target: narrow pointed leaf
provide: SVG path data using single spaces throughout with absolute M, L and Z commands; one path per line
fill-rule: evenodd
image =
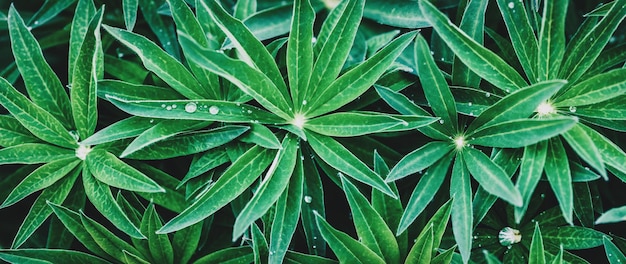
M 622 251 L 607 237 L 603 237 L 603 243 L 605 250 L 605 252 L 610 264 L 615 264 L 622 263 L 626 262 L 626 257 Z
M 138 0 L 123 0 L 123 8 L 124 20 L 126 28 L 128 31 L 132 31 L 135 25 L 137 17 L 138 4 Z
M 287 65 L 289 85 L 292 99 L 298 102 L 302 102 L 304 96 L 300 92 L 306 92 L 305 89 L 311 76 L 313 65 L 313 48 L 312 44 L 313 34 L 313 25 L 315 17 L 314 11 L 309 0 L 298 0 L 294 2 L 293 11 L 293 15 L 287 49 Z M 299 106 L 302 104 L 295 104 Z
M 538 43 L 532 28 L 523 2 L 519 2 L 504 0 L 498 0 L 497 3 L 507 28 L 514 49 L 528 79 L 534 82 L 537 78 L 536 76 L 538 56 Z M 556 23 L 556 21 L 550 21 L 550 23 Z
M 57 147 L 53 145 L 36 143 L 27 143 L 1 149 L 0 152 L 0 165 L 7 164 L 33 164 L 53 162 L 53 161 L 70 158 L 75 156 L 74 151 L 63 148 Z
M 430 26 L 429 24 L 422 15 L 417 2 L 410 1 L 410 2 L 395 0 L 391 1 L 375 0 L 366 1 L 363 17 L 374 20 L 380 24 L 404 28 L 422 28 Z
M 558 102 L 555 102 L 555 106 L 561 106 L 565 107 L 572 106 L 588 105 L 598 103 L 626 94 L 626 69 L 616 69 L 611 71 L 593 76 L 573 86 L 557 98 Z
M 392 232 L 387 226 L 383 219 L 374 209 L 366 199 L 351 182 L 342 177 L 342 185 L 350 206 L 355 226 L 357 231 L 357 235 L 361 238 L 361 243 L 366 246 L 384 259 L 386 263 L 398 263 L 400 258 L 398 245 Z
M 113 197 L 110 189 L 107 185 L 99 181 L 93 176 L 84 165 L 82 177 L 84 187 L 86 195 L 94 206 L 110 221 L 118 228 L 130 236 L 135 238 L 144 239 L 146 238 L 140 231 L 138 227 L 135 226 L 117 203 Z
M 433 240 L 433 226 L 427 226 L 418 237 L 416 241 L 408 255 L 404 263 L 431 263 L 432 256 L 433 250 L 432 252 Z
M 269 258 L 269 251 L 267 242 L 264 235 L 261 231 L 257 224 L 253 223 L 250 229 L 251 229 L 252 239 L 251 238 L 253 253 L 255 259 L 254 263 L 260 263 L 265 264 L 267 259 Z
M 230 58 L 223 53 L 204 48 L 184 34 L 180 34 L 180 39 L 181 45 L 190 59 L 206 69 L 228 80 L 235 85 L 245 93 L 251 96 L 270 111 L 285 119 L 289 118 L 289 114 L 290 102 L 281 93 L 278 87 L 272 81 L 269 77 L 259 70 L 250 66 L 243 61 Z
M 107 253 L 103 251 L 100 247 L 95 241 L 93 237 L 89 234 L 85 228 L 82 223 L 80 214 L 76 213 L 65 207 L 50 202 L 46 203 L 50 206 L 55 214 L 67 229 L 76 237 L 78 241 L 90 251 L 97 255 L 107 258 L 110 258 Z
M 93 237 L 95 242 L 108 254 L 121 261 L 124 260 L 123 250 L 131 253 L 138 256 L 141 255 L 138 251 L 129 244 L 116 236 L 105 227 L 88 217 L 83 213 L 81 213 L 80 216 L 81 221 L 87 232 Z
M 435 162 L 424 174 L 413 191 L 400 221 L 396 235 L 400 234 L 406 230 L 415 220 L 419 216 L 434 197 L 443 182 L 448 171 L 453 157 L 455 157 L 451 154 L 449 154 Z
M 549 140 L 548 152 L 546 157 L 545 170 L 546 175 L 551 187 L 555 194 L 560 206 L 563 216 L 568 223 L 572 223 L 573 219 L 573 194 L 571 173 L 566 152 L 560 139 L 558 138 L 554 138 Z
M 567 10 L 569 1 L 565 0 L 560 0 L 556 1 L 545 1 L 543 9 L 543 18 L 541 22 L 541 28 L 539 34 L 539 40 L 537 62 L 538 67 L 537 72 L 537 79 L 542 81 L 556 78 L 563 59 L 563 55 L 565 50 L 565 21 L 567 12 L 563 12 L 563 10 Z
M 108 80 L 100 80 L 98 83 L 97 92 L 99 97 L 107 100 L 109 96 L 123 98 L 127 100 L 176 100 L 185 99 L 185 97 L 172 88 L 141 84 L 137 84 L 127 79 L 124 81 L 106 79 Z M 132 69 L 127 69 L 131 66 L 125 65 L 121 66 L 113 64 L 105 60 L 106 64 L 122 68 L 126 71 L 132 71 Z M 141 78 L 141 83 L 146 78 Z
M 604 179 L 608 179 L 602 156 L 595 144 L 594 140 L 587 134 L 581 124 L 577 124 L 569 130 L 563 134 L 563 137 L 579 156 L 592 167 L 602 175 Z
M 457 112 L 454 98 L 443 75 L 437 66 L 430 51 L 429 46 L 425 39 L 420 34 L 416 39 L 414 48 L 415 62 L 417 66 L 417 70 L 424 92 L 425 97 L 434 113 L 441 121 L 451 134 L 458 130 L 458 123 Z
M 377 189 L 392 197 L 397 197 L 385 182 L 379 176 L 347 149 L 342 145 L 333 139 L 329 137 L 314 133 L 308 132 L 306 134 L 310 145 L 318 156 L 324 161 L 336 169 L 337 169 L 356 180 L 360 181 Z
M 96 145 L 127 138 L 131 138 L 139 135 L 159 122 L 153 119 L 134 116 L 118 121 L 106 127 L 80 142 L 83 145 Z
M 415 32 L 409 32 L 397 38 L 370 58 L 353 68 L 331 83 L 327 86 L 317 87 L 315 94 L 305 98 L 309 103 L 303 107 L 307 116 L 317 116 L 337 109 L 345 105 L 354 100 L 361 95 L 375 83 L 396 59 L 414 37 Z M 328 75 L 323 78 L 328 80 Z
M 174 89 L 186 97 L 192 99 L 199 99 L 203 98 L 200 91 L 203 89 L 191 73 L 179 62 L 173 57 L 165 52 L 154 43 L 142 36 L 125 30 L 107 26 L 103 26 L 106 31 L 133 51 L 141 58 L 144 65 L 147 69 L 153 72 Z
M 502 90 L 506 90 L 515 91 L 527 85 L 526 81 L 510 66 L 502 59 L 469 37 L 457 27 L 452 24 L 444 14 L 439 11 L 433 4 L 427 1 L 420 1 L 420 7 L 424 16 L 432 25 L 433 27 L 446 43 L 464 64 L 481 77 Z
M 547 150 L 547 141 L 543 141 L 536 144 L 531 145 L 524 148 L 524 152 L 520 166 L 520 170 L 516 185 L 520 192 L 524 201 L 523 206 L 514 208 L 515 223 L 520 223 L 528 207 L 531 200 L 531 197 L 543 173 Z
M 144 174 L 123 162 L 109 152 L 101 150 L 93 150 L 87 155 L 86 164 L 89 168 L 90 172 L 100 181 L 108 185 L 127 190 L 142 192 L 162 192 L 166 191 L 150 178 Z
M 465 158 L 461 159 L 458 155 L 455 159 L 452 171 L 452 176 L 450 182 L 450 197 L 452 197 L 451 219 L 454 237 L 463 260 L 465 263 L 469 260 L 473 239 L 472 235 L 473 231 L 472 192 L 470 177 L 470 172 L 467 168 Z
M 602 156 L 603 161 L 608 165 L 612 166 L 620 172 L 626 173 L 626 153 L 618 146 L 610 140 L 598 132 L 585 125 L 580 125 L 584 130 L 593 140 L 595 145 Z
M 182 120 L 164 120 L 157 123 L 147 129 L 143 132 L 129 144 L 119 157 L 123 158 L 152 144 L 165 140 L 183 132 L 204 127 L 210 123 L 194 121 Z
M 387 114 L 381 114 L 373 112 L 342 112 L 327 115 L 312 119 L 307 121 L 304 126 L 307 129 L 323 135 L 338 137 L 350 137 L 388 131 L 394 129 L 405 127 L 409 127 L 413 128 L 427 125 L 437 120 L 430 117 L 424 117 L 416 116 L 410 123 L 406 121 Z
M 481 186 L 490 193 L 516 206 L 522 206 L 523 202 L 522 198 L 517 188 L 515 187 L 506 173 L 503 169 L 488 158 L 485 154 L 478 150 L 471 148 L 465 148 L 462 155 L 468 170 L 474 178 L 479 182 Z
M 298 225 L 303 197 L 304 180 L 303 161 L 296 158 L 296 166 L 292 175 L 288 186 L 283 192 L 277 201 L 274 213 L 274 217 L 271 228 L 269 250 L 271 253 L 268 260 L 269 263 L 282 263 L 288 251 L 289 245 Z
M 322 236 L 333 250 L 340 262 L 345 263 L 385 263 L 385 261 L 368 248 L 348 235 L 340 231 L 335 229 L 318 214 L 316 214 L 316 220 L 321 232 Z
M 318 161 L 314 161 L 314 154 L 310 153 L 303 153 L 305 156 L 303 162 L 304 183 L 303 184 L 303 193 L 305 201 L 302 205 L 301 212 L 302 226 L 304 230 L 308 250 L 311 254 L 323 256 L 326 255 L 327 249 L 325 241 L 321 238 L 321 234 L 315 220 L 315 213 L 325 216 L 325 198 L 322 180 L 315 164 L 320 162 Z
M 212 253 L 202 257 L 193 262 L 195 264 L 209 264 L 214 263 L 233 264 L 237 264 L 250 263 L 254 262 L 254 256 L 251 247 L 229 247 Z
M 406 155 L 391 169 L 385 181 L 390 182 L 403 178 L 409 175 L 423 170 L 429 167 L 443 157 L 453 149 L 453 145 L 449 143 L 434 141 L 435 142 L 430 142 Z
M 552 80 L 554 81 L 541 82 L 510 94 L 503 98 L 493 105 L 482 112 L 469 126 L 466 133 L 470 133 L 480 127 L 498 123 L 505 121 L 516 119 L 529 117 L 536 109 L 539 105 L 547 100 L 568 82 L 560 80 Z
M 85 0 L 79 0 L 75 10 L 70 33 L 69 45 L 68 74 L 68 79 L 71 81 L 73 77 L 75 61 L 80 51 L 80 48 L 84 39 L 91 21 L 96 12 L 96 8 L 93 1 Z
M 59 79 L 45 59 L 42 53 L 41 47 L 22 19 L 12 4 L 8 13 L 8 21 L 9 31 L 11 38 L 11 46 L 15 59 L 17 65 L 23 79 L 29 95 L 31 99 L 35 104 L 44 109 L 58 120 L 64 123 L 71 124 L 70 113 L 70 104 L 69 99 Z M 1 95 L 6 96 L 4 90 Z
M 498 123 L 488 126 L 484 126 L 469 135 L 470 139 L 468 141 L 469 144 L 492 147 L 509 148 L 515 148 L 527 146 L 553 137 L 567 132 L 577 124 L 578 118 L 562 117 L 557 118 L 541 119 L 520 119 Z
M 546 244 L 549 243 L 554 245 L 558 244 L 562 245 L 564 249 L 570 250 L 587 249 L 602 245 L 603 239 L 606 235 L 599 231 L 590 228 L 575 226 L 563 226 L 551 229 L 542 232 L 543 239 Z
M 598 224 L 612 223 L 617 222 L 626 221 L 626 206 L 622 206 L 622 207 L 613 208 L 608 210 L 598 217 L 598 218 L 595 223 Z
M 265 169 L 269 165 L 273 158 L 272 152 L 257 146 L 254 146 L 237 159 L 220 177 L 210 189 L 184 211 L 168 222 L 160 229 L 157 232 L 162 234 L 169 233 L 179 230 L 203 220 L 214 213 L 237 197 L 251 185 Z
M 180 230 L 174 233 L 172 240 L 172 244 L 174 251 L 175 263 L 188 263 L 192 256 L 196 251 L 199 243 L 202 229 L 202 223 L 199 223 Z
M 470 1 L 465 9 L 463 13 L 463 17 L 459 26 L 459 28 L 465 32 L 479 44 L 483 44 L 484 40 L 484 26 L 486 9 L 489 1 L 485 0 L 480 1 Z M 478 88 L 480 84 L 481 78 L 472 71 L 456 57 L 455 58 L 453 63 L 452 76 L 452 83 L 455 85 Z
M 263 125 L 255 123 L 251 123 L 249 131 L 239 138 L 240 141 L 249 143 L 253 143 L 266 148 L 273 149 L 281 149 L 281 143 L 273 132 L 267 127 Z
M 142 232 L 146 233 L 148 238 L 148 242 L 150 254 L 153 259 L 157 260 L 161 263 L 174 263 L 174 254 L 172 246 L 167 234 L 157 234 L 154 232 L 162 227 L 162 223 L 159 215 L 155 209 L 154 204 L 150 204 L 146 210 L 143 217 L 142 222 Z
M 546 260 L 544 250 L 543 241 L 540 229 L 538 223 L 536 223 L 530 247 L 529 260 L 529 264 L 545 264 Z
M 111 262 L 106 261 L 101 258 L 88 254 L 83 252 L 63 249 L 4 249 L 0 251 L 0 258 L 6 258 L 7 256 L 18 257 L 17 260 L 23 261 L 28 259 L 29 263 L 61 263 L 66 262 L 70 259 L 78 263 L 106 264 Z
M 77 146 L 76 141 L 68 131 L 64 127 L 62 123 L 46 110 L 44 109 L 45 105 L 40 106 L 31 101 L 22 94 L 17 91 L 10 83 L 3 78 L 0 78 L 0 104 L 5 108 L 27 129 L 34 135 L 43 140 L 56 145 L 69 148 L 73 148 Z
M 297 138 L 288 134 L 283 140 L 281 149 L 277 153 L 271 166 L 261 184 L 252 198 L 241 211 L 234 222 L 233 233 L 233 241 L 241 236 L 251 224 L 266 213 L 276 202 L 284 191 L 288 184 L 296 165 L 297 155 Z

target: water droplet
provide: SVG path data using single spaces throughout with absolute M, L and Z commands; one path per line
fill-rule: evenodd
M 154 119 L 150 119 L 149 122 L 149 123 L 153 124 L 151 123 L 154 123 Z
M 171 44 L 171 43 L 169 40 L 167 43 L 166 41 L 166 46 L 170 46 Z
M 38 25 L 39 23 L 39 21 L 34 21 L 34 25 Z
M 161 107 L 164 108 L 166 107 L 166 104 L 162 104 Z
M 213 115 L 215 115 L 219 113 L 219 108 L 216 106 L 213 106 L 209 107 L 209 113 Z
M 172 111 L 172 107 L 170 106 L 166 106 L 166 110 L 170 111 L 171 109 Z
M 430 53 L 432 55 L 434 55 L 434 51 L 431 50 Z
M 570 112 L 575 113 L 577 109 L 576 108 L 575 106 L 570 106 L 569 109 Z
M 197 108 L 197 104 L 192 102 L 190 102 L 185 105 L 185 111 L 189 113 L 193 113 L 196 112 Z
M 312 37 L 312 38 L 311 42 L 314 43 L 318 42 L 317 41 L 317 38 L 316 37 Z
M 506 91 L 505 89 L 506 93 L 510 93 L 510 89 L 506 89 Z
M 440 124 L 444 124 L 445 121 L 442 119 L 440 119 L 439 122 Z
M 250 114 L 252 113 L 252 110 L 247 110 L 247 113 Z
M 66 87 L 66 88 L 71 89 L 72 87 L 72 85 L 71 84 L 67 84 Z
M 468 106 L 472 106 L 472 102 L 468 102 Z
M 117 54 L 117 57 L 120 58 L 124 57 L 124 53 L 121 53 L 121 52 Z
M 171 105 L 172 109 L 176 109 L 177 107 L 177 105 L 173 104 L 172 103 L 172 107 Z
M 304 197 L 304 199 L 305 203 L 310 204 L 312 201 L 312 197 L 307 195 L 307 196 Z
M 302 105 L 306 105 L 307 104 L 307 100 L 303 100 L 302 103 Z
M 509 2 L 508 5 L 509 8 L 512 9 L 516 6 L 515 5 L 513 2 Z
M 404 121 L 402 121 L 402 125 L 404 126 L 408 126 L 410 124 L 408 122 Z
M 485 92 L 485 97 L 490 97 L 491 95 L 488 91 L 486 94 Z
M 30 31 L 32 30 L 32 27 L 31 26 L 27 26 L 27 30 Z

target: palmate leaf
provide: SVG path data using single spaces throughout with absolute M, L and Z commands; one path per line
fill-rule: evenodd
M 102 75 L 103 63 L 101 55 L 102 51 L 102 44 L 100 38 L 100 26 L 105 8 L 101 8 L 91 20 L 85 36 L 80 46 L 80 50 L 74 62 L 74 72 L 72 76 L 70 93 L 72 114 L 77 130 L 80 139 L 84 139 L 90 136 L 95 131 L 97 120 L 97 95 L 96 91 L 97 81 Z
M 510 36 L 512 45 L 523 68 L 529 80 L 534 83 L 537 78 L 537 73 L 538 49 L 537 39 L 530 24 L 526 10 L 523 2 L 519 2 L 503 0 L 498 0 L 497 2 Z
M 518 189 L 513 184 L 503 169 L 488 158 L 485 154 L 478 150 L 471 148 L 463 148 L 462 156 L 469 171 L 474 178 L 480 183 L 482 187 L 490 193 L 499 197 L 515 206 L 523 206 L 523 201 Z
M 297 155 L 297 144 L 298 140 L 293 136 L 289 134 L 283 139 L 281 150 L 279 149 L 271 166 L 261 184 L 252 198 L 240 212 L 235 221 L 233 229 L 233 241 L 241 236 L 251 224 L 266 213 L 270 208 L 279 198 L 284 191 L 288 184 L 296 165 Z
M 76 263 L 84 263 L 103 264 L 110 263 L 101 258 L 79 251 L 60 249 L 4 249 L 0 251 L 0 259 L 25 263 L 52 263 L 67 262 L 68 260 L 72 260 Z
M 190 99 L 202 99 L 201 92 L 203 89 L 192 74 L 177 60 L 173 57 L 165 52 L 155 44 L 143 36 L 121 29 L 103 25 L 103 27 L 107 32 L 135 52 L 141 58 L 143 63 L 146 68 L 156 74 L 160 78 L 181 94 Z
M 568 117 L 557 117 L 546 119 L 518 119 L 495 124 L 489 126 L 485 126 L 466 136 L 469 137 L 468 144 L 473 144 L 482 146 L 506 148 L 515 148 L 527 146 L 545 140 L 563 133 L 568 133 L 569 130 L 576 125 L 578 120 L 576 117 L 572 118 Z
M 458 122 L 456 106 L 451 92 L 443 75 L 435 63 L 426 40 L 421 35 L 416 38 L 414 49 L 415 62 L 425 96 L 431 108 L 436 116 L 442 119 L 438 122 L 443 123 L 444 127 L 448 130 L 448 134 L 454 134 L 458 129 Z
M 179 230 L 203 220 L 214 213 L 237 197 L 251 185 L 266 168 L 271 162 L 273 158 L 272 151 L 255 146 L 247 151 L 234 162 L 220 177 L 211 188 L 207 191 L 191 205 L 177 216 L 168 222 L 160 229 L 157 232 L 162 234 L 169 233 Z
M 22 94 L 15 90 L 9 82 L 3 78 L 0 78 L 0 104 L 6 108 L 19 122 L 35 136 L 45 141 L 59 146 L 73 149 L 77 146 L 76 141 L 73 137 L 67 130 L 62 123 L 46 110 L 31 101 Z
M 568 223 L 572 223 L 573 219 L 573 194 L 571 172 L 566 152 L 560 138 L 551 138 L 549 142 L 545 165 L 545 172 L 550 185 L 556 196 L 560 206 L 563 216 Z
M 329 137 L 321 135 L 311 132 L 305 131 L 309 144 L 320 158 L 325 162 L 354 179 L 364 183 L 373 187 L 392 197 L 397 197 L 390 188 L 379 176 L 347 149 L 342 145 L 333 139 Z
M 370 58 L 350 70 L 331 83 L 326 87 L 317 87 L 314 94 L 308 94 L 305 98 L 309 103 L 303 107 L 306 117 L 317 116 L 337 109 L 352 101 L 362 94 L 376 82 L 401 53 L 414 37 L 415 33 L 409 32 L 397 38 Z M 324 79 L 329 78 L 325 75 Z
M 316 214 L 316 220 L 321 232 L 322 236 L 327 242 L 341 263 L 385 263 L 385 261 L 375 253 L 364 245 L 352 238 L 348 235 L 340 231 L 335 229 L 325 220 L 318 214 Z
M 384 259 L 386 263 L 398 263 L 400 258 L 398 245 L 393 233 L 387 226 L 383 219 L 374 209 L 367 200 L 352 183 L 343 177 L 341 177 L 342 185 L 350 206 L 353 218 L 353 221 L 357 231 L 357 235 L 361 238 L 361 243 L 366 246 Z
M 526 86 L 526 81 L 510 66 L 499 57 L 475 41 L 448 20 L 446 16 L 438 10 L 433 4 L 428 1 L 420 1 L 420 8 L 424 16 L 432 25 L 439 35 L 454 52 L 458 58 L 474 72 L 503 91 L 514 91 Z
M 66 128 L 71 127 L 70 106 L 69 99 L 59 79 L 46 61 L 42 53 L 41 47 L 30 31 L 13 5 L 10 6 L 7 21 L 11 38 L 11 47 L 18 67 L 31 100 L 37 105 L 44 109 L 62 123 L 67 125 Z M 5 97 L 7 93 L 1 92 Z

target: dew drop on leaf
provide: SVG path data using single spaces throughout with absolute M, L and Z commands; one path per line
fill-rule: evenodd
M 486 94 L 485 92 L 485 97 L 490 97 L 491 95 L 488 91 Z
M 575 106 L 570 106 L 569 109 L 570 112 L 575 113 L 577 109 L 576 108 Z
M 306 105 L 307 103 L 306 99 L 305 101 L 304 99 L 302 102 L 302 105 Z
M 213 115 L 215 115 L 219 113 L 219 108 L 216 106 L 213 106 L 209 107 L 209 113 Z
M 514 3 L 513 2 L 509 2 L 508 5 L 509 8 L 512 9 L 515 7 Z
M 468 102 L 468 106 L 472 106 L 472 102 Z
M 312 201 L 312 197 L 310 196 L 305 196 L 304 199 L 305 203 L 310 204 Z
M 161 107 L 164 108 L 167 106 L 164 104 L 162 104 Z
M 172 104 L 171 108 L 174 109 L 178 108 L 177 107 L 177 106 L 178 105 Z
M 440 124 L 444 124 L 444 120 L 440 119 L 439 122 Z
M 166 110 L 170 111 L 171 109 L 172 111 L 172 107 L 170 106 L 166 106 Z
M 192 102 L 190 102 L 185 105 L 185 111 L 188 113 L 192 113 L 196 112 L 197 108 L 197 104 Z

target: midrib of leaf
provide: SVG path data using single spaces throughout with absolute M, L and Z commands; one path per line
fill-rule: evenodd
M 292 100 L 300 103 L 294 103 L 296 112 L 300 111 L 302 107 L 301 103 L 304 99 L 302 94 L 300 93 L 301 89 L 305 89 L 311 76 L 313 65 L 313 48 L 312 44 L 313 32 L 313 26 L 315 14 L 308 0 L 297 0 L 294 5 L 292 22 L 287 49 L 287 57 L 288 75 Z

